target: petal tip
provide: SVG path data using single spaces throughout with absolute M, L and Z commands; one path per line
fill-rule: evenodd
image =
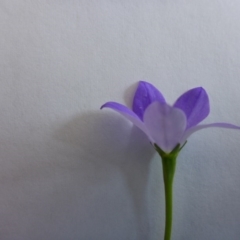
M 206 92 L 206 90 L 201 86 L 197 87 L 199 90 Z
M 111 106 L 113 102 L 107 102 L 103 104 L 100 108 L 101 111 L 102 109 L 107 107 L 111 107 Z
M 193 88 L 189 90 L 189 91 L 193 90 L 201 92 L 204 91 L 202 92 L 206 92 L 206 91 L 202 86 L 198 86 L 198 87 Z
M 138 86 L 140 85 L 151 84 L 147 82 L 148 81 L 143 80 L 139 80 L 138 82 Z
M 208 95 L 205 89 L 201 86 L 194 88 L 199 91 L 200 94 L 203 94 L 207 96 L 208 98 Z
M 101 110 L 105 107 L 106 103 L 104 104 L 100 107 L 100 111 Z

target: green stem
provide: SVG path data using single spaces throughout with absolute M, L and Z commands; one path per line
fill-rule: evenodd
M 166 210 L 165 213 L 166 217 L 165 220 L 165 233 L 164 240 L 171 240 L 172 225 L 173 211 L 173 183 L 176 166 L 176 160 L 179 153 L 185 144 L 181 147 L 179 143 L 170 153 L 166 153 L 163 151 L 156 144 L 154 145 L 156 150 L 159 154 L 161 156 L 163 169 L 163 175 L 165 191 L 165 206 Z
M 164 240 L 170 240 L 171 238 L 172 225 L 173 207 L 173 182 L 176 164 L 176 157 L 174 156 L 164 156 L 166 157 L 162 157 L 163 170 L 163 174 L 165 190 L 165 205 L 166 209 L 165 216 L 166 214 L 165 223 L 165 233 Z

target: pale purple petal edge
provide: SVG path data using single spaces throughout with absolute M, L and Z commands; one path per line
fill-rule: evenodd
M 100 109 L 107 108 L 109 108 L 116 111 L 126 118 L 143 131 L 148 137 L 151 142 L 152 142 L 152 139 L 147 129 L 142 121 L 132 110 L 125 106 L 119 103 L 115 102 L 108 102 L 103 105 L 102 105 Z
M 193 133 L 202 129 L 213 127 L 225 128 L 230 129 L 236 129 L 240 130 L 240 126 L 234 125 L 235 124 L 225 123 L 213 123 L 209 124 L 206 124 L 195 126 L 191 128 L 190 128 L 186 131 L 185 132 L 182 138 L 181 143 L 182 144 L 186 141 L 189 136 L 193 134 Z

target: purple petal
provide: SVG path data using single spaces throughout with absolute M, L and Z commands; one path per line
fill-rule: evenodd
M 153 140 L 162 150 L 166 152 L 170 152 L 180 141 L 183 134 L 186 128 L 186 117 L 183 111 L 177 108 L 172 107 L 164 103 L 154 102 L 147 108 L 144 114 L 144 121 L 145 125 L 149 132 Z
M 200 122 L 207 117 L 210 111 L 209 101 L 208 96 L 206 92 L 202 87 L 198 87 L 190 90 L 185 93 L 178 98 L 174 105 L 174 107 L 179 108 L 186 114 L 187 120 L 187 129 L 191 127 L 195 126 Z
M 140 81 L 138 85 L 138 87 L 135 93 L 135 95 L 133 101 L 133 107 L 132 105 L 133 112 L 134 112 L 141 118 L 139 119 L 143 119 L 144 112 L 145 110 L 152 102 L 157 101 L 165 103 L 165 100 L 163 96 L 153 85 L 149 83 L 144 81 Z
M 205 124 L 196 126 L 188 129 L 184 134 L 181 141 L 181 144 L 185 142 L 190 135 L 199 130 L 211 127 L 216 127 L 232 129 L 236 129 L 240 130 L 240 127 L 232 124 L 226 123 L 213 123 L 209 124 Z
M 101 106 L 101 110 L 103 108 L 110 108 L 116 111 L 125 117 L 129 120 L 135 125 L 141 129 L 149 138 L 150 141 L 152 141 L 152 140 L 149 134 L 148 135 L 148 131 L 145 126 L 141 119 L 131 110 L 125 106 L 116 102 L 108 102 Z

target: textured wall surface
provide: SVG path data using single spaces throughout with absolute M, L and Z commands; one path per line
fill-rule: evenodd
M 225 121 L 240 125 L 240 2 L 236 0 L 169 0 L 34 0 L 1 0 L 0 5 L 0 195 L 0 240 L 163 240 L 164 224 L 164 196 L 161 163 L 144 134 L 115 112 L 108 110 L 98 110 L 102 104 L 110 100 L 130 104 L 138 80 L 147 80 L 160 89 L 170 104 L 183 92 L 192 87 L 203 86 L 210 96 L 211 114 L 204 122 Z M 240 131 L 217 129 L 207 129 L 193 135 L 179 156 L 175 184 L 175 211 L 172 240 L 239 240 L 240 204 Z

